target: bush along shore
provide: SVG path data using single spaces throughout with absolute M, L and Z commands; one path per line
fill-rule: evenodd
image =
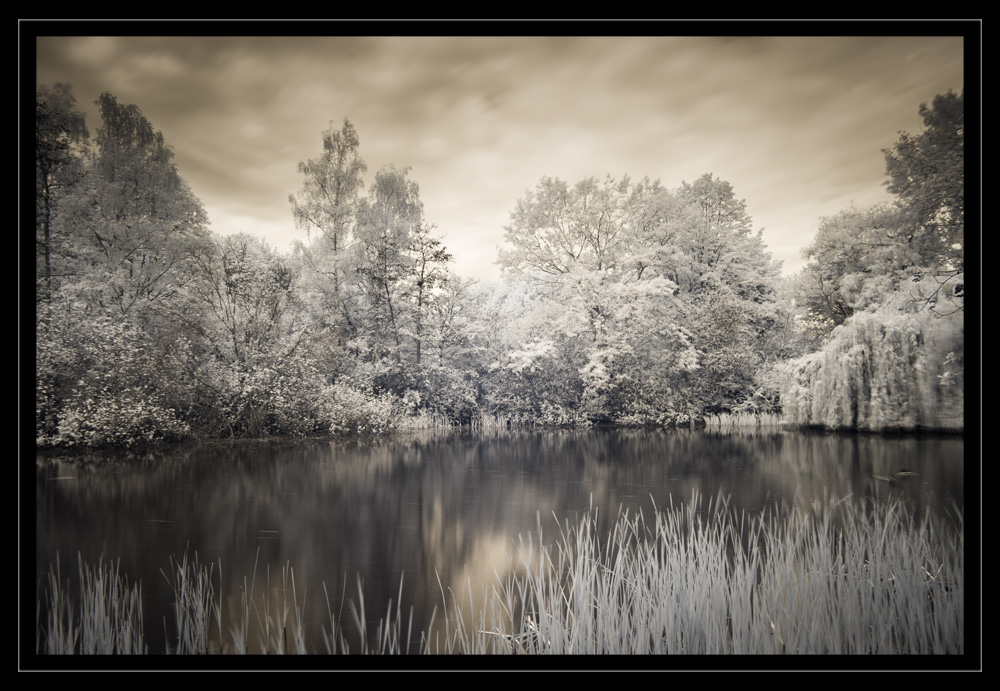
M 537 536 L 518 538 L 506 573 L 477 595 L 470 584 L 455 590 L 440 586 L 440 606 L 427 630 L 417 631 L 397 599 L 374 627 L 365 621 L 364 597 L 358 584 L 358 600 L 334 605 L 326 593 L 327 622 L 318 640 L 307 640 L 303 593 L 296 593 L 293 568 L 282 567 L 280 589 L 261 583 L 256 572 L 240 586 L 240 608 L 224 610 L 220 565 L 173 557 L 164 573 L 174 589 L 175 605 L 165 650 L 149 650 L 144 637 L 141 586 L 129 583 L 114 561 L 88 566 L 80 556 L 75 593 L 57 561 L 37 590 L 36 653 L 41 654 L 436 654 L 964 654 L 964 529 L 960 510 L 947 517 L 917 516 L 902 503 L 875 504 L 844 499 L 806 507 L 786 506 L 751 515 L 730 509 L 723 499 L 705 501 L 695 494 L 688 503 L 658 508 L 653 516 L 621 512 L 608 526 L 594 509 L 577 524 L 557 524 L 555 542 L 546 548 L 540 519 Z

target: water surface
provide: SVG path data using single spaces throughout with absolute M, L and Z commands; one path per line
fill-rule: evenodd
M 388 440 L 362 442 L 324 441 L 215 443 L 181 446 L 147 452 L 104 454 L 94 459 L 38 458 L 36 480 L 37 572 L 45 575 L 58 556 L 64 577 L 75 576 L 77 553 L 91 565 L 101 558 L 117 560 L 130 582 L 141 581 L 150 651 L 164 650 L 164 618 L 172 622 L 172 590 L 163 572 L 170 570 L 170 557 L 195 556 L 216 569 L 224 607 L 234 614 L 240 610 L 240 589 L 254 580 L 254 597 L 281 599 L 281 567 L 291 566 L 297 604 L 305 602 L 310 648 L 322 653 L 321 626 L 329 627 L 329 610 L 347 617 L 346 600 L 358 601 L 358 582 L 363 586 L 365 618 L 376 622 L 401 595 L 405 613 L 412 608 L 415 631 L 424 629 L 448 586 L 480 592 L 508 567 L 519 539 L 557 539 L 557 520 L 575 522 L 594 508 L 610 519 L 620 510 L 647 512 L 689 501 L 693 495 L 727 498 L 732 509 L 755 513 L 780 502 L 810 503 L 849 496 L 859 500 L 902 498 L 918 510 L 945 514 L 964 505 L 963 438 L 959 437 L 847 435 L 789 432 L 722 434 L 693 431 L 610 430 L 483 433 L 457 430 L 404 435 Z

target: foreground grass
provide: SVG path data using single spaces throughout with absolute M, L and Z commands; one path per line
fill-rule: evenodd
M 336 616 L 327 593 L 328 623 L 318 644 L 306 641 L 302 600 L 296 593 L 292 568 L 281 568 L 281 602 L 271 602 L 270 572 L 265 585 L 256 586 L 256 573 L 241 588 L 239 613 L 223 615 L 215 585 L 216 566 L 172 559 L 168 577 L 175 594 L 173 637 L 163 652 L 183 654 L 231 653 L 446 654 L 964 654 L 964 532 L 959 513 L 953 523 L 914 515 L 901 503 L 881 505 L 843 500 L 820 505 L 769 510 L 753 516 L 731 510 L 724 501 L 704 502 L 697 495 L 684 505 L 659 508 L 652 517 L 622 513 L 606 528 L 595 510 L 577 524 L 558 524 L 556 545 L 543 548 L 541 520 L 537 535 L 519 540 L 507 573 L 498 573 L 493 587 L 475 595 L 470 584 L 456 591 L 440 586 L 441 615 L 417 633 L 397 602 L 374 627 L 365 620 L 364 596 L 358 584 L 358 607 L 347 601 L 348 628 L 362 632 L 349 642 L 340 605 Z M 56 565 L 39 594 L 36 650 L 48 654 L 145 653 L 140 591 L 128 586 L 113 563 L 90 568 L 79 560 L 79 608 L 74 608 Z
M 74 608 L 68 592 L 62 584 L 61 569 L 58 558 L 56 564 L 47 576 L 47 604 L 44 623 L 42 619 L 42 601 L 38 601 L 36 609 L 36 652 L 47 654 L 143 654 L 147 653 L 143 631 L 141 600 L 141 590 L 138 585 L 129 586 L 126 578 L 120 575 L 118 564 L 100 562 L 93 568 L 83 562 L 82 557 L 78 559 L 79 609 Z
M 928 517 L 918 520 L 899 504 L 877 506 L 840 502 L 810 509 L 789 508 L 752 517 L 730 511 L 723 502 L 703 508 L 696 497 L 689 504 L 657 512 L 651 523 L 642 516 L 619 516 L 606 538 L 600 538 L 596 519 L 562 529 L 560 549 L 553 551 L 522 550 L 524 576 L 507 582 L 508 601 L 522 601 L 531 612 L 520 629 L 519 647 L 528 653 L 815 654 L 906 654 L 961 653 L 964 649 L 963 552 L 962 531 L 943 532 Z

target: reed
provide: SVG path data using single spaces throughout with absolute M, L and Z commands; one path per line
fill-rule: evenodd
M 88 567 L 80 557 L 78 561 L 79 574 L 81 585 L 81 633 L 80 638 L 84 654 L 143 654 L 146 649 L 144 640 L 141 601 L 141 588 L 139 584 L 129 586 L 126 578 L 119 574 L 119 562 L 100 563 L 94 568 Z
M 780 415 L 769 413 L 732 413 L 722 412 L 722 413 L 706 415 L 704 419 L 705 423 L 705 429 L 709 431 L 766 430 L 779 428 L 781 424 Z
M 127 578 L 120 574 L 118 562 L 100 562 L 91 568 L 78 554 L 79 610 L 75 609 L 69 594 L 69 584 L 62 581 L 58 554 L 55 567 L 48 574 L 45 594 L 35 602 L 39 625 L 36 635 L 36 651 L 48 654 L 145 654 L 147 650 L 143 629 L 141 601 L 141 587 L 137 584 L 129 585 Z M 41 627 L 43 601 L 46 626 Z
M 539 421 L 537 417 L 521 413 L 511 413 L 479 411 L 477 415 L 473 416 L 470 421 L 470 427 L 474 429 L 490 430 L 523 429 L 539 427 Z
M 232 642 L 232 651 L 236 654 L 249 654 L 249 640 L 251 616 L 254 611 L 253 606 L 253 593 L 256 580 L 256 574 L 259 557 L 259 547 L 255 559 L 253 572 L 249 584 L 245 575 L 243 579 L 243 584 L 240 590 L 240 608 L 239 615 L 230 626 L 230 631 Z M 259 612 L 256 612 L 259 623 L 260 621 Z
M 220 651 L 210 644 L 213 621 L 217 625 L 221 639 L 222 618 L 221 607 L 216 599 L 214 581 L 214 565 L 201 565 L 196 554 L 193 561 L 189 561 L 186 551 L 180 561 L 171 556 L 170 561 L 171 566 L 170 573 L 161 572 L 170 584 L 174 593 L 174 607 L 176 631 L 173 639 L 175 643 L 172 649 L 169 643 L 171 637 L 167 636 L 168 653 L 184 655 L 206 654 Z M 218 576 L 221 583 L 221 563 Z
M 402 431 L 406 431 L 430 429 L 445 429 L 457 426 L 457 423 L 446 415 L 442 413 L 424 410 L 421 410 L 413 414 L 409 414 L 401 417 L 396 421 L 396 429 Z
M 704 508 L 696 495 L 688 504 L 658 512 L 650 524 L 642 515 L 619 516 L 602 542 L 595 517 L 565 529 L 555 550 L 541 550 L 527 544 L 520 558 L 527 568 L 513 588 L 525 611 L 508 633 L 519 641 L 520 652 L 578 654 L 828 654 L 959 654 L 964 650 L 962 577 L 964 546 L 960 530 L 948 537 L 926 516 L 919 519 L 898 503 L 880 506 L 832 502 L 827 506 L 785 508 L 750 517 L 730 512 L 723 500 Z
M 77 643 L 80 633 L 80 625 L 74 622 L 73 606 L 68 594 L 68 585 L 64 588 L 62 584 L 60 562 L 57 554 L 55 568 L 51 567 L 47 579 L 47 594 L 36 601 L 36 612 L 41 612 L 43 601 L 47 604 L 45 617 L 46 625 L 44 629 L 39 626 L 39 630 L 36 634 L 36 652 L 48 654 L 74 654 L 78 652 Z M 36 618 L 40 622 L 44 617 L 37 613 Z
M 280 618 L 275 622 L 274 631 L 281 637 L 274 646 L 275 652 L 282 654 L 303 654 L 307 652 L 306 646 L 303 614 L 306 606 L 305 597 L 300 601 L 295 586 L 294 571 L 287 561 L 281 572 L 281 588 L 282 598 L 280 612 Z
M 497 572 L 494 584 L 475 594 L 470 583 L 456 590 L 437 583 L 441 602 L 425 628 L 415 633 L 412 613 L 404 618 L 402 589 L 373 628 L 366 619 L 363 584 L 357 581 L 357 604 L 342 595 L 336 615 L 324 583 L 329 629 L 323 626 L 323 647 L 328 654 L 741 654 L 962 654 L 964 650 L 964 528 L 960 511 L 954 511 L 954 521 L 916 515 L 902 503 L 875 504 L 846 498 L 808 506 L 784 505 L 752 515 L 732 510 L 721 496 L 707 501 L 695 493 L 688 502 L 655 509 L 652 516 L 622 512 L 607 526 L 595 508 L 576 524 L 558 523 L 554 542 L 547 543 L 540 516 L 534 534 L 520 538 L 504 572 Z M 307 601 L 296 592 L 293 569 L 287 564 L 281 571 L 281 599 L 272 601 L 270 578 L 261 603 L 255 597 L 256 563 L 252 580 L 242 588 L 241 608 L 229 623 L 232 644 L 222 644 L 222 611 L 217 603 L 213 565 L 201 565 L 196 559 L 171 560 L 170 580 L 174 588 L 177 635 L 167 652 L 190 654 L 249 652 L 249 640 L 255 635 L 264 654 L 308 653 L 304 621 Z M 48 578 L 46 606 L 38 605 L 36 646 L 41 653 L 142 652 L 140 591 L 126 586 L 116 566 L 99 564 L 95 572 L 79 567 L 83 603 L 78 620 L 60 577 L 58 559 Z M 344 631 L 345 609 L 357 633 Z
M 300 599 L 295 586 L 294 570 L 287 561 L 281 569 L 280 602 L 271 602 L 270 566 L 267 571 L 262 603 L 258 602 L 254 593 L 259 557 L 259 548 L 255 559 L 253 572 L 249 581 L 245 575 L 240 590 L 240 606 L 236 616 L 229 616 L 230 644 L 221 643 L 222 652 L 230 651 L 236 654 L 307 654 L 304 616 L 306 609 L 305 598 Z M 260 650 L 251 650 L 252 640 Z M 216 608 L 222 620 L 221 608 Z M 256 628 L 250 628 L 255 621 Z

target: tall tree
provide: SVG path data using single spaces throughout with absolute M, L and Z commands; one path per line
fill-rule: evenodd
M 752 301 L 768 300 L 773 294 L 773 282 L 780 271 L 780 266 L 773 261 L 764 244 L 761 230 L 755 232 L 744 200 L 736 198 L 732 184 L 706 173 L 693 183 L 683 183 L 679 191 L 680 197 L 689 204 L 694 213 L 682 242 L 685 250 L 685 268 L 678 273 L 678 283 L 685 292 L 696 293 L 708 291 L 725 284 L 743 298 Z
M 647 180 L 634 183 L 626 176 L 619 181 L 609 176 L 602 182 L 591 176 L 572 185 L 556 178 L 543 177 L 534 190 L 529 190 L 517 203 L 504 233 L 508 247 L 500 252 L 499 262 L 507 272 L 523 276 L 537 286 L 557 286 L 563 283 L 566 275 L 582 267 L 589 271 L 614 272 L 619 270 L 624 253 L 628 251 L 632 226 L 636 223 L 641 207 L 640 200 L 650 195 L 658 185 Z
M 916 135 L 902 133 L 893 148 L 883 150 L 886 162 L 887 189 L 898 197 L 901 205 L 911 213 L 911 220 L 898 238 L 913 247 L 924 264 L 933 270 L 963 272 L 964 267 L 964 94 L 949 93 L 935 96 L 931 104 L 921 104 L 919 111 L 924 123 L 924 130 Z
M 519 350 L 518 358 L 500 360 L 507 369 L 533 382 L 533 369 L 523 366 L 523 357 L 540 362 L 555 359 L 574 369 L 575 390 L 580 396 L 574 403 L 581 415 L 593 420 L 622 419 L 665 403 L 650 387 L 635 384 L 636 371 L 657 372 L 656 380 L 666 386 L 664 375 L 695 366 L 688 337 L 675 319 L 673 303 L 677 285 L 655 266 L 646 236 L 654 227 L 648 212 L 652 200 L 663 191 L 657 182 L 607 178 L 601 183 L 591 177 L 571 186 L 557 179 L 545 178 L 518 202 L 505 231 L 509 248 L 500 252 L 500 263 L 507 275 L 525 279 L 559 310 L 544 334 L 534 334 L 536 338 Z M 537 402 L 562 406 L 566 401 L 562 391 L 563 400 Z M 546 394 L 546 388 L 535 386 L 534 390 Z
M 658 307 L 675 327 L 674 341 L 698 352 L 694 364 L 672 370 L 660 367 L 661 390 L 671 390 L 669 397 L 654 393 L 650 387 L 632 388 L 645 391 L 644 399 L 672 409 L 677 419 L 690 421 L 706 411 L 730 410 L 754 392 L 754 377 L 765 360 L 776 355 L 774 338 L 769 337 L 777 321 L 775 301 L 780 265 L 771 259 L 759 230 L 755 230 L 744 200 L 738 199 L 730 183 L 707 174 L 672 191 L 656 185 L 643 194 L 629 226 L 630 230 L 617 271 L 618 275 L 643 282 L 655 280 L 670 281 L 670 301 L 659 300 Z M 656 359 L 656 350 L 647 350 L 637 362 L 648 368 Z
M 961 428 L 963 424 L 964 340 L 964 97 L 950 92 L 919 108 L 925 127 L 919 135 L 902 134 L 893 148 L 885 150 L 889 190 L 897 196 L 896 203 L 863 210 L 849 209 L 821 222 L 815 240 L 804 253 L 811 260 L 798 277 L 798 299 L 815 337 L 817 351 L 791 361 L 778 369 L 782 404 L 787 420 L 794 423 L 872 429 L 935 427 Z
M 418 367 L 422 362 L 424 327 L 429 310 L 434 306 L 436 289 L 448 280 L 448 265 L 453 257 L 442 244 L 441 240 L 431 235 L 431 228 L 425 224 L 418 224 L 411 232 L 407 251 L 411 259 L 411 273 L 408 292 L 413 308 L 415 352 L 415 360 Z
M 38 117 L 39 140 L 48 143 L 39 170 L 40 228 L 45 228 L 47 209 L 51 232 L 46 249 L 63 263 L 62 278 L 57 286 L 53 270 L 51 300 L 38 308 L 38 416 L 48 438 L 66 425 L 98 425 L 88 443 L 97 443 L 119 425 L 127 439 L 143 438 L 157 430 L 175 432 L 171 397 L 166 395 L 177 372 L 156 355 L 176 350 L 178 333 L 167 304 L 182 299 L 185 285 L 193 278 L 192 255 L 208 241 L 207 219 L 201 205 L 172 163 L 172 152 L 136 106 L 120 104 L 114 96 L 105 92 L 97 101 L 102 117 L 93 157 L 80 163 L 71 154 L 69 167 L 48 167 L 65 155 L 70 141 L 82 142 L 83 119 L 72 107 L 68 88 L 43 93 L 44 107 Z M 75 184 L 47 197 L 43 184 L 71 171 Z M 107 414 L 86 422 L 86 408 L 92 405 Z M 52 126 L 58 112 L 68 114 L 61 125 Z
M 97 157 L 87 229 L 92 246 L 96 282 L 87 286 L 103 310 L 122 316 L 129 314 L 137 305 L 176 296 L 178 290 L 190 277 L 191 259 L 194 253 L 208 241 L 208 219 L 201 204 L 173 164 L 173 153 L 160 132 L 156 132 L 137 106 L 122 104 L 110 93 L 103 93 L 96 102 L 100 109 L 103 123 L 97 134 Z
M 397 362 L 401 357 L 401 306 L 403 281 L 410 273 L 412 260 L 407 251 L 413 232 L 422 222 L 423 206 L 419 198 L 419 186 L 408 178 L 408 168 L 399 168 L 389 165 L 378 172 L 366 198 L 359 204 L 358 215 L 357 240 L 355 246 L 358 283 L 367 309 L 369 348 L 372 359 L 378 361 L 389 355 Z
M 856 312 L 880 303 L 897 289 L 902 268 L 916 260 L 901 251 L 905 248 L 897 241 L 905 220 L 899 209 L 887 204 L 862 209 L 851 208 L 821 219 L 815 237 L 801 254 L 810 261 L 795 280 L 799 288 L 796 298 L 806 331 L 813 339 L 822 338 Z
M 57 210 L 66 188 L 78 182 L 84 173 L 83 157 L 89 136 L 83 113 L 77 109 L 70 85 L 58 83 L 52 87 L 40 86 L 36 92 L 36 244 L 41 263 L 41 276 L 38 297 L 47 301 L 51 299 L 53 272 L 52 264 L 54 247 L 53 226 Z
M 294 273 L 288 261 L 260 239 L 243 233 L 217 238 L 197 255 L 198 279 L 187 286 L 187 301 L 179 306 L 174 319 L 189 330 L 201 353 L 192 363 L 191 375 L 212 399 L 208 407 L 225 411 L 225 425 L 242 433 L 256 434 L 265 432 L 278 401 L 293 397 L 287 378 L 296 363 L 292 361 L 306 329 L 290 323 L 295 300 Z M 298 381 L 301 390 L 308 388 L 308 381 Z
M 322 133 L 323 151 L 319 157 L 298 164 L 298 170 L 303 176 L 302 186 L 297 193 L 288 196 L 296 226 L 305 229 L 313 242 L 303 250 L 305 259 L 313 270 L 329 281 L 332 298 L 331 312 L 336 316 L 335 332 L 338 343 L 343 341 L 342 323 L 350 320 L 350 314 L 345 309 L 342 288 L 347 270 L 344 265 L 343 254 L 349 242 L 355 221 L 356 206 L 363 184 L 363 176 L 368 168 L 359 155 L 359 138 L 353 126 L 347 118 L 339 131 L 332 127 Z M 314 229 L 320 235 L 315 239 L 310 236 Z
M 950 92 L 919 108 L 926 128 L 917 136 L 902 133 L 894 147 L 884 150 L 887 167 L 887 188 L 897 196 L 894 204 L 880 204 L 866 209 L 851 208 L 821 220 L 814 240 L 802 253 L 810 261 L 797 279 L 801 289 L 798 300 L 813 338 L 824 337 L 858 311 L 872 309 L 894 298 L 898 290 L 909 293 L 914 302 L 937 308 L 941 314 L 962 309 L 961 301 L 953 300 L 957 290 L 962 290 L 964 267 L 964 110 L 963 97 Z

